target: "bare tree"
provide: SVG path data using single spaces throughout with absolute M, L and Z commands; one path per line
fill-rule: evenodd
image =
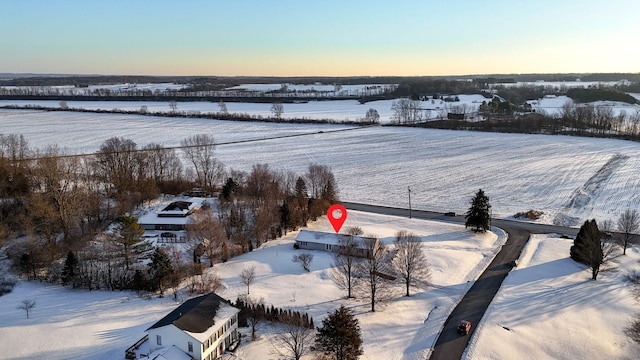
M 310 352 L 315 340 L 315 333 L 314 329 L 302 325 L 295 322 L 293 318 L 283 321 L 283 330 L 276 334 L 273 343 L 273 347 L 277 354 L 288 358 L 292 358 L 296 360 L 300 360 L 302 356 L 306 355 Z
M 363 279 L 363 292 L 369 296 L 371 307 L 371 311 L 375 313 L 375 307 L 376 303 L 388 298 L 390 294 L 391 283 L 397 279 L 393 275 L 393 271 L 391 259 L 391 254 L 383 243 L 374 235 L 369 235 L 363 239 L 364 248 L 368 255 L 364 260 L 358 263 L 357 271 L 358 277 Z
M 223 114 L 227 114 L 228 112 L 227 106 L 225 102 L 221 100 L 218 103 L 219 112 Z
M 216 181 L 220 181 L 223 176 L 223 165 L 214 157 L 215 143 L 213 136 L 202 134 L 197 134 L 180 141 L 186 158 L 193 164 L 198 180 L 202 187 L 209 188 L 213 187 Z
M 251 293 L 250 292 L 250 286 L 253 282 L 255 279 L 256 274 L 255 273 L 255 266 L 250 266 L 252 267 L 244 268 L 240 274 L 240 278 L 243 284 L 247 286 L 247 294 Z
M 174 181 L 179 180 L 182 176 L 182 163 L 175 149 L 170 149 L 154 142 L 143 147 L 146 158 L 146 177 L 153 179 L 156 183 L 160 183 L 164 181 Z
M 332 278 L 335 284 L 341 289 L 347 291 L 347 297 L 352 298 L 353 296 L 352 291 L 354 287 L 356 279 L 355 271 L 357 263 L 362 259 L 358 257 L 358 244 L 354 236 L 358 236 L 363 234 L 362 229 L 358 227 L 350 227 L 345 229 L 346 234 L 340 237 L 338 241 L 338 251 L 334 253 L 334 265 L 331 270 Z
M 380 120 L 380 116 L 377 110 L 372 108 L 370 108 L 366 113 L 364 119 L 365 123 L 374 124 L 378 124 Z
M 21 304 L 16 308 L 18 309 L 23 310 L 26 312 L 27 320 L 29 317 L 29 313 L 36 305 L 36 304 L 35 300 L 26 299 L 21 302 Z
M 635 235 L 640 229 L 640 216 L 636 210 L 627 209 L 619 218 L 617 224 L 617 229 L 620 234 L 620 242 L 623 249 L 623 255 L 626 255 L 626 251 L 627 247 L 635 241 L 636 235 Z
M 251 298 L 247 296 L 244 300 L 245 305 L 247 308 L 247 320 L 248 324 L 251 328 L 251 335 L 253 340 L 257 339 L 256 333 L 260 323 L 262 323 L 265 319 L 265 305 L 263 297 L 257 300 Z
M 640 314 L 636 314 L 634 320 L 626 327 L 624 329 L 625 334 L 635 342 L 640 344 Z
M 226 247 L 226 234 L 222 222 L 215 217 L 214 213 L 209 209 L 207 209 L 192 215 L 189 221 L 186 225 L 186 230 L 187 236 L 196 246 L 201 245 L 204 252 L 210 260 L 210 266 L 213 266 L 216 258 L 220 256 L 224 262 L 227 260 Z
M 169 103 L 169 107 L 170 107 L 172 113 L 176 113 L 177 111 L 177 102 L 175 100 L 171 100 Z
M 404 284 L 406 289 L 406 296 L 410 296 L 410 286 L 416 285 L 418 282 L 426 280 L 430 274 L 430 270 L 425 256 L 423 250 L 423 244 L 418 236 L 412 233 L 403 230 L 397 233 L 395 243 L 397 251 L 392 261 L 393 265 Z
M 282 115 L 284 111 L 283 105 L 280 103 L 273 103 L 271 107 L 271 111 L 275 119 L 281 119 Z
M 310 271 L 310 265 L 313 259 L 313 255 L 309 253 L 302 253 L 298 255 L 294 255 L 291 260 L 294 262 L 300 263 L 304 270 L 308 272 Z
M 96 163 L 98 172 L 106 182 L 112 184 L 115 190 L 119 193 L 124 193 L 134 190 L 137 171 L 137 165 L 135 153 L 137 147 L 136 143 L 129 139 L 114 137 L 107 140 L 101 145 L 99 150 L 96 154 L 97 161 Z
M 412 100 L 407 98 L 403 98 L 393 102 L 391 109 L 394 114 L 391 119 L 400 124 L 412 124 L 418 122 L 422 119 L 422 111 L 420 108 L 420 102 L 416 100 Z
M 331 201 L 337 199 L 337 192 L 338 192 L 334 175 L 328 165 L 310 164 L 307 172 L 305 176 L 307 180 L 306 184 L 309 188 L 310 196 L 316 199 L 325 199 Z

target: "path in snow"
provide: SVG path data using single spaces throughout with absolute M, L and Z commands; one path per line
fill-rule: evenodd
M 614 155 L 584 184 L 579 188 L 574 191 L 570 199 L 563 205 L 562 210 L 556 216 L 553 221 L 554 225 L 565 226 L 577 226 L 580 222 L 580 218 L 573 216 L 567 215 L 568 212 L 573 212 L 580 211 L 586 208 L 599 193 L 603 190 L 606 183 L 610 180 L 617 170 L 621 169 L 630 156 L 619 154 Z

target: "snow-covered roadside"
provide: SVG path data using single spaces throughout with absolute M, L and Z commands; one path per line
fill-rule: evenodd
M 619 256 L 614 259 L 615 267 L 600 274 L 597 281 L 590 280 L 590 272 L 569 258 L 569 249 L 574 240 L 561 238 L 556 235 L 533 235 L 521 255 L 518 267 L 511 271 L 487 311 L 471 340 L 464 359 L 470 360 L 491 359 L 637 359 L 640 354 L 640 346 L 634 343 L 623 334 L 623 329 L 640 306 L 633 298 L 629 284 L 625 282 L 624 276 L 633 270 L 637 270 L 640 251 L 635 247 L 627 251 L 627 256 Z

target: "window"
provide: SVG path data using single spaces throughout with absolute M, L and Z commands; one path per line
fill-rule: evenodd
M 162 339 L 160 335 L 156 335 L 156 339 L 157 345 L 162 345 Z
M 188 352 L 193 353 L 193 344 L 192 342 L 188 342 Z

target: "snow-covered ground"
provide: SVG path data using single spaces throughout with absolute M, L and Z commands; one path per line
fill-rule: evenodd
M 307 134 L 303 136 L 220 146 L 216 148 L 217 157 L 229 168 L 248 171 L 256 163 L 268 164 L 272 169 L 304 173 L 310 163 L 326 164 L 332 168 L 338 183 L 341 199 L 348 201 L 408 207 L 407 185 L 411 188 L 412 206 L 417 209 L 465 213 L 471 196 L 481 187 L 489 196 L 494 217 L 507 217 L 531 209 L 546 212 L 540 222 L 579 225 L 587 218 L 616 219 L 627 207 L 640 210 L 640 143 L 619 140 L 540 135 L 488 133 L 392 127 L 373 127 L 337 132 L 330 131 L 348 128 L 340 125 L 275 124 L 254 122 L 242 122 L 86 113 L 0 110 L 0 134 L 23 134 L 31 147 L 43 149 L 47 146 L 56 144 L 72 153 L 95 152 L 107 138 L 115 136 L 131 139 L 141 146 L 154 142 L 169 146 L 178 146 L 181 140 L 194 134 L 205 133 L 214 135 L 218 142 L 255 139 L 284 135 Z
M 388 302 L 380 305 L 375 313 L 369 313 L 369 305 L 364 298 L 346 300 L 344 291 L 337 288 L 331 279 L 330 270 L 332 258 L 328 252 L 310 251 L 314 256 L 309 272 L 304 271 L 300 265 L 291 261 L 293 255 L 302 252 L 293 248 L 296 231 L 279 240 L 268 243 L 258 250 L 232 259 L 207 270 L 222 278 L 222 287 L 217 294 L 233 300 L 247 291 L 238 274 L 246 267 L 256 266 L 257 278 L 250 288 L 250 295 L 278 307 L 308 312 L 318 326 L 325 315 L 343 304 L 356 313 L 361 325 L 365 352 L 361 359 L 424 359 L 451 310 L 500 248 L 506 238 L 493 233 L 477 234 L 467 231 L 460 225 L 371 214 L 351 211 L 344 226 L 361 226 L 366 233 L 376 234 L 388 245 L 398 230 L 412 231 L 423 239 L 425 253 L 433 270 L 428 288 L 411 290 L 414 295 L 409 298 L 403 297 L 403 288 L 398 284 L 396 296 Z M 0 297 L 0 353 L 3 359 L 17 359 L 43 357 L 49 359 L 122 359 L 125 349 L 143 336 L 146 328 L 177 306 L 170 295 L 166 298 L 145 300 L 127 292 L 118 292 L 71 290 L 58 286 L 20 281 L 12 293 Z M 272 355 L 271 327 L 259 331 L 260 339 L 252 343 L 247 337 L 236 353 L 240 359 L 280 360 L 280 356 Z M 23 299 L 33 299 L 37 304 L 27 320 L 24 311 L 15 309 Z M 312 230 L 333 231 L 325 217 L 309 225 Z
M 83 95 L 90 94 L 95 90 L 124 91 L 137 91 L 146 90 L 154 92 L 156 91 L 177 90 L 184 88 L 185 84 L 165 83 L 142 83 L 138 84 L 134 83 L 121 83 L 123 84 L 95 85 L 90 85 L 87 87 L 76 87 L 72 85 L 52 86 L 3 86 L 2 89 L 13 90 L 27 90 L 40 89 L 41 93 L 46 93 L 49 91 L 54 91 L 62 95 Z
M 536 112 L 553 116 L 558 116 L 562 114 L 562 109 L 566 104 L 577 105 L 585 105 L 583 104 L 576 104 L 571 98 L 564 96 L 549 96 L 536 100 L 527 101 Z M 632 115 L 639 111 L 640 111 L 640 104 L 631 104 L 623 102 L 609 101 L 597 101 L 586 104 L 588 105 L 600 108 L 607 108 L 611 109 L 613 115 L 617 116 L 621 114 Z M 639 94 L 634 94 L 630 93 L 630 95 L 640 99 Z
M 637 270 L 640 251 L 636 248 L 629 249 L 626 256 L 617 256 L 610 271 L 601 272 L 597 281 L 591 281 L 591 272 L 568 257 L 572 240 L 559 238 L 552 235 L 534 235 L 523 251 L 517 268 L 510 272 L 486 313 L 471 341 L 464 360 L 498 359 L 637 359 L 640 355 L 640 347 L 625 336 L 623 331 L 638 308 L 638 304 L 634 299 L 630 285 L 623 279 L 631 270 Z
M 344 121 L 358 121 L 364 117 L 369 109 L 374 109 L 380 114 L 380 122 L 384 124 L 390 123 L 394 114 L 391 108 L 395 100 L 383 100 L 368 102 L 362 105 L 356 100 L 327 100 L 323 101 L 311 101 L 303 103 L 284 103 L 282 118 L 287 119 L 332 120 L 337 122 Z M 487 100 L 484 96 L 476 94 L 474 95 L 458 95 L 459 101 L 455 102 L 446 102 L 440 99 L 419 101 L 424 120 L 446 118 L 448 112 L 464 112 L 475 116 L 481 103 Z M 168 113 L 173 111 L 168 102 L 140 101 L 65 101 L 70 109 L 139 111 L 142 106 L 146 106 L 149 113 Z M 245 114 L 272 118 L 271 103 L 224 102 L 229 113 Z M 177 102 L 177 111 L 189 114 L 208 114 L 220 112 L 219 102 L 195 102 Z M 21 106 L 38 106 L 52 108 L 60 108 L 60 101 L 48 100 L 0 100 L 0 106 L 16 105 Z
M 574 81 L 542 81 L 524 82 L 506 83 L 502 83 L 492 84 L 492 87 L 499 86 L 509 87 L 538 86 L 542 86 L 557 89 L 570 88 L 611 87 L 618 85 L 629 85 L 629 80 L 611 81 L 602 82 L 594 81 L 581 81 L 578 79 Z

